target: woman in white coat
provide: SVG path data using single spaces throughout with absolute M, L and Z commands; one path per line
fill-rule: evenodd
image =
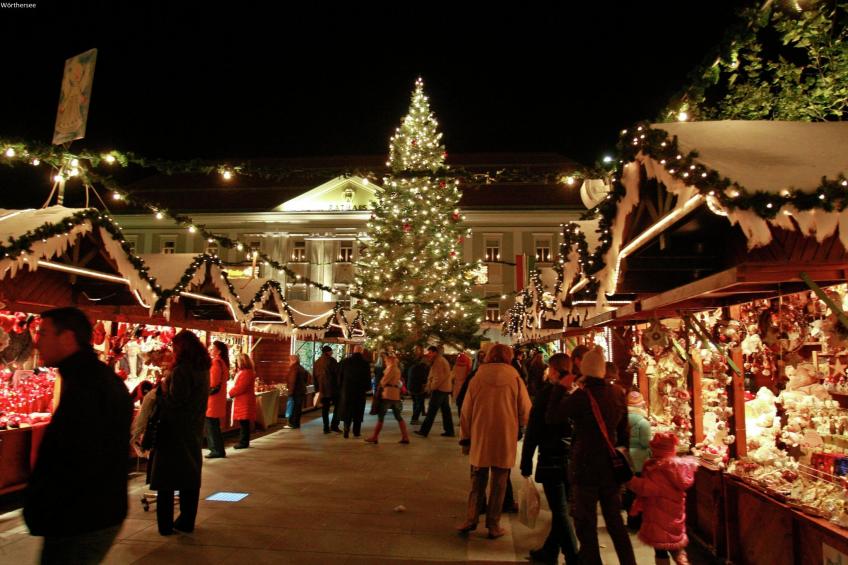
M 527 425 L 531 404 L 527 390 L 517 371 L 511 365 L 513 354 L 511 347 L 497 343 L 488 352 L 485 363 L 479 367 L 475 377 L 470 384 L 462 407 L 461 418 L 461 443 L 465 452 L 470 453 L 471 475 L 471 491 L 469 495 L 467 521 L 456 529 L 461 533 L 467 533 L 477 528 L 480 515 L 486 507 L 486 524 L 490 538 L 497 538 L 506 534 L 499 524 L 509 470 L 515 465 L 519 428 Z M 488 504 L 485 493 L 490 473 L 493 478 Z

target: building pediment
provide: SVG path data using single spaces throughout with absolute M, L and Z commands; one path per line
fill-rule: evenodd
M 371 201 L 375 199 L 379 188 L 365 178 L 354 176 L 347 177 L 339 176 L 323 184 L 279 205 L 276 209 L 280 211 L 290 212 L 303 211 L 330 211 L 337 210 L 342 211 L 367 209 Z

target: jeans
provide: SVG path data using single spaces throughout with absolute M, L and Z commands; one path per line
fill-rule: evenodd
M 243 447 L 248 447 L 250 442 L 250 428 L 251 420 L 239 420 L 240 432 L 239 441 L 239 445 Z
M 290 405 L 290 410 L 287 410 L 288 424 L 294 428 L 299 428 L 300 426 L 304 398 L 303 395 L 296 395 L 289 397 L 288 402 L 287 409 Z
M 491 529 L 499 526 L 509 469 L 493 467 L 489 468 L 471 466 L 471 490 L 469 494 L 467 512 L 467 522 L 477 524 L 480 514 L 486 511 L 486 527 Z M 491 469 L 492 481 L 488 502 L 486 498 L 486 490 Z
M 565 557 L 566 564 L 577 564 L 577 542 L 572 521 L 568 511 L 567 501 L 568 485 L 562 481 L 555 482 L 543 482 L 542 484 L 547 501 L 552 514 L 550 532 L 544 543 L 542 550 L 554 560 L 558 557 L 560 549 Z
M 620 487 L 614 484 L 601 486 L 583 485 L 575 485 L 572 506 L 572 514 L 575 524 L 577 537 L 580 543 L 579 557 L 581 565 L 602 565 L 597 532 L 597 504 L 600 502 L 607 530 L 613 542 L 619 561 L 622 565 L 637 565 L 630 539 L 621 516 L 621 502 L 619 494 Z
M 330 406 L 332 402 L 332 398 L 321 398 L 322 411 L 323 431 L 326 433 L 330 431 Z
M 421 414 L 425 414 L 425 393 L 417 393 L 411 395 L 412 401 L 412 410 L 413 408 L 412 421 L 417 422 Z
M 81 564 L 98 564 L 102 562 L 111 547 L 121 528 L 120 524 L 103 529 L 76 535 L 58 536 L 45 536 L 40 561 L 41 565 L 64 564 L 68 563 Z
M 450 405 L 451 392 L 432 391 L 430 401 L 426 417 L 419 431 L 423 435 L 427 436 L 434 422 L 437 412 L 441 410 L 444 432 L 448 435 L 454 435 L 454 429 Z
M 211 454 L 223 456 L 225 455 L 224 443 L 220 427 L 220 418 L 214 418 L 206 417 L 206 428 L 207 446 Z
M 170 534 L 175 527 L 183 532 L 190 532 L 194 530 L 195 523 L 198 507 L 200 486 L 193 488 L 181 488 L 179 492 L 180 496 L 180 514 L 175 523 L 174 516 L 174 490 L 157 490 L 157 498 L 156 511 L 159 534 Z

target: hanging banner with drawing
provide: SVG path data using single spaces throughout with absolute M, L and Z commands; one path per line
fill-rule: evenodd
M 97 53 L 97 49 L 92 49 L 66 60 L 65 64 L 59 103 L 54 130 L 53 144 L 57 145 L 83 138 L 85 133 Z

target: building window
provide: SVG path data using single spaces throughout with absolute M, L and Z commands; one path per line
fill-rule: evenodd
M 217 257 L 219 253 L 219 246 L 216 240 L 212 242 L 208 242 L 206 248 L 205 253 L 209 254 L 209 255 Z
M 286 299 L 289 300 L 294 300 L 307 301 L 307 289 L 305 285 L 296 285 L 288 287 Z
M 500 322 L 500 307 L 498 303 L 488 303 L 486 309 L 486 321 L 491 322 Z
M 302 240 L 292 242 L 293 243 L 291 259 L 292 262 L 306 262 L 306 242 Z
M 353 261 L 353 241 L 350 240 L 346 241 L 341 241 L 340 244 L 338 262 L 349 263 Z
M 129 249 L 129 252 L 135 256 L 138 252 L 138 236 L 132 235 L 134 236 L 125 236 L 124 240 Z
M 537 262 L 548 263 L 552 261 L 551 248 L 551 239 L 548 237 L 537 237 L 535 240 L 535 258 Z
M 176 254 L 176 238 L 162 238 L 160 245 L 160 252 L 164 254 Z
M 500 241 L 497 239 L 488 239 L 488 237 L 485 241 L 485 261 L 500 261 Z
M 247 245 L 248 251 L 248 259 L 252 260 L 255 254 L 258 258 L 258 255 L 261 251 L 261 240 L 250 240 Z

